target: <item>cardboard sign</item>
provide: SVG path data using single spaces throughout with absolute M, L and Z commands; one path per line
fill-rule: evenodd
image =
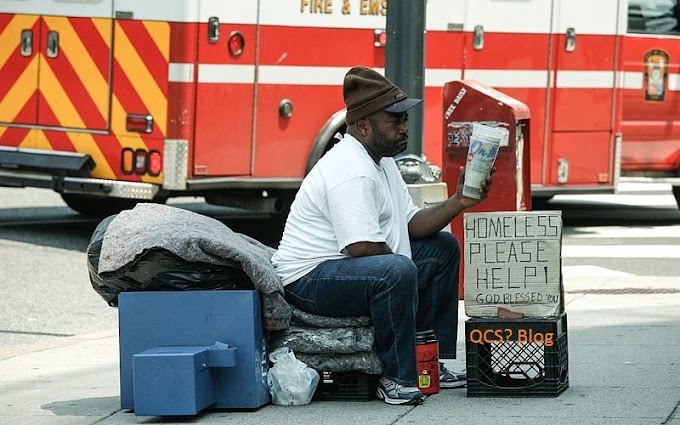
M 465 213 L 463 223 L 465 255 L 464 271 L 465 311 L 469 317 L 546 317 L 560 315 L 564 310 L 561 265 L 562 222 L 561 211 L 532 211 L 521 212 Z

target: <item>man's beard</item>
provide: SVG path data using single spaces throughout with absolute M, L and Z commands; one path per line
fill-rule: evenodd
M 407 140 L 406 136 L 395 139 L 389 139 L 384 132 L 381 131 L 374 122 L 373 129 L 374 134 L 373 139 L 374 145 L 377 152 L 381 157 L 393 157 L 402 152 L 407 148 L 407 144 L 400 145 L 399 142 Z

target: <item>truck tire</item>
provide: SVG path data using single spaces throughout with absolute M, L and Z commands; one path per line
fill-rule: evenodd
M 289 213 L 297 191 L 283 191 L 275 195 L 281 198 L 282 204 L 281 211 L 272 214 L 270 218 L 269 222 L 277 238 L 280 240 Z
M 62 200 L 72 209 L 83 215 L 102 218 L 119 213 L 124 210 L 133 208 L 138 202 L 150 202 L 136 199 L 98 197 L 70 194 L 61 194 Z M 164 202 L 163 198 L 152 202 Z
M 680 209 L 680 185 L 676 186 L 672 186 L 672 192 L 675 198 L 677 204 Z
M 312 144 L 312 150 L 308 157 L 305 172 L 305 176 L 309 173 L 318 160 L 326 154 L 340 139 L 336 139 L 336 134 L 340 133 L 342 135 L 346 132 L 345 111 L 341 110 L 331 116 L 320 130 Z

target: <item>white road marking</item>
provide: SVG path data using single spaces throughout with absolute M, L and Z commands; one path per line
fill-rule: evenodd
M 564 278 L 585 277 L 626 277 L 633 276 L 633 274 L 629 273 L 597 266 L 587 265 L 579 265 L 577 266 L 563 266 L 562 270 Z
M 623 246 L 603 245 L 562 245 L 562 256 L 572 258 L 680 258 L 680 245 L 627 245 Z
M 583 239 L 620 238 L 680 238 L 680 226 L 666 226 L 646 227 L 613 226 L 609 227 L 578 227 L 573 229 L 566 229 L 565 236 L 568 240 Z

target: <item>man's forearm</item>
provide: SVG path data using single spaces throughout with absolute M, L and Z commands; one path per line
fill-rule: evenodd
M 459 201 L 456 194 L 438 205 L 420 210 L 411 220 L 408 226 L 410 239 L 413 240 L 433 236 L 451 222 L 464 208 Z
M 377 243 L 373 242 L 359 242 L 348 245 L 343 251 L 348 255 L 353 256 L 366 256 L 386 254 L 390 254 L 393 252 L 386 243 L 382 242 Z

